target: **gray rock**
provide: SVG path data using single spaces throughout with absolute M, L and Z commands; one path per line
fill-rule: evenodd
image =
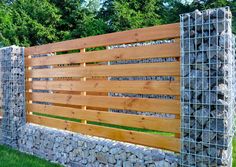
M 199 78 L 206 77 L 208 76 L 208 72 L 206 71 L 195 70 L 191 70 L 190 75 L 189 73 L 189 77 L 195 78 Z
M 219 42 L 219 46 L 223 47 L 227 47 L 228 48 L 232 47 L 232 39 L 230 38 L 232 38 L 231 34 L 227 33 L 225 30 L 221 32 Z
M 184 94 L 184 101 L 187 102 L 191 100 L 192 98 L 192 92 L 188 91 L 185 91 Z
M 205 108 L 195 111 L 194 115 L 196 119 L 201 125 L 205 125 L 209 119 L 210 112 L 209 109 Z
M 184 64 L 193 64 L 195 61 L 195 57 L 194 53 L 190 53 L 185 55 L 183 61 L 184 59 Z
M 209 147 L 208 149 L 207 147 L 207 152 L 209 156 L 214 157 L 218 157 L 219 153 L 218 154 L 219 150 L 218 150 L 214 147 Z
M 227 128 L 227 120 L 224 120 L 220 118 L 216 119 L 218 118 L 212 118 L 211 120 L 210 118 L 209 124 L 207 124 L 206 128 L 209 129 L 210 129 L 214 132 L 224 132 L 225 128 L 226 126 Z
M 120 149 L 118 148 L 113 148 L 109 150 L 111 151 L 110 152 L 111 154 L 115 154 L 119 153 Z
M 125 161 L 124 163 L 123 161 L 123 166 L 126 167 L 134 167 L 134 166 L 131 162 L 127 161 Z
M 170 167 L 171 166 L 167 161 L 163 160 L 160 161 L 155 163 L 156 166 L 159 167 Z
M 106 164 L 108 163 L 108 159 L 107 154 L 99 152 L 100 153 L 97 153 L 96 157 L 99 162 Z
M 204 52 L 199 52 L 197 55 L 196 59 L 196 63 L 204 63 L 208 60 L 207 57 L 206 53 Z
M 203 131 L 201 137 L 201 138 L 204 143 L 202 144 L 209 143 L 216 137 L 216 133 L 211 131 Z
M 220 8 L 218 11 L 218 17 L 219 19 L 224 18 L 231 19 L 232 17 L 232 13 L 230 11 L 223 8 Z
M 116 163 L 116 160 L 113 155 L 109 155 L 108 160 L 109 163 L 114 164 Z
M 104 153 L 109 151 L 109 148 L 106 146 L 104 146 L 102 150 L 103 153 L 104 151 Z
M 189 116 L 187 115 L 192 115 L 194 111 L 191 107 L 190 105 L 184 105 L 182 109 L 183 113 L 183 114 Z

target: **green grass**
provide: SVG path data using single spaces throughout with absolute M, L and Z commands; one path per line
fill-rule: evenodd
M 15 150 L 9 148 L 5 146 L 0 145 L 0 167 L 61 167 L 60 165 L 54 164 L 42 159 L 38 158 L 34 156 L 25 154 Z
M 233 165 L 231 166 L 236 167 L 236 136 L 233 140 L 233 155 L 232 153 L 233 161 Z

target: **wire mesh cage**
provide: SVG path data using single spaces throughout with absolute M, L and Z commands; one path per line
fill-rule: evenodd
M 13 46 L 0 49 L 0 61 L 1 81 L 2 111 L 3 112 L 2 125 L 2 132 L 1 141 L 2 143 L 13 147 L 17 147 L 17 141 L 18 127 L 23 124 L 24 120 L 18 120 L 21 118 L 25 119 L 24 112 L 25 103 L 24 99 L 25 93 L 24 68 L 24 57 L 23 48 Z
M 182 111 L 181 140 L 182 144 L 181 151 L 181 166 L 228 166 L 232 160 L 232 155 L 233 120 L 235 105 L 235 63 L 234 39 L 231 28 L 232 16 L 229 7 L 206 10 L 201 12 L 197 10 L 193 12 L 180 15 L 181 29 L 181 103 Z

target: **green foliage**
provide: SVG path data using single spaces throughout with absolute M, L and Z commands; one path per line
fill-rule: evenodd
M 10 4 L 2 4 L 0 7 L 0 15 L 1 25 L 0 29 L 1 31 L 1 35 L 0 40 L 4 43 L 2 44 L 8 45 L 13 44 L 26 46 L 31 45 L 39 44 L 48 42 L 52 42 L 57 40 L 57 31 L 55 26 L 60 18 L 57 8 L 52 4 L 51 4 L 46 0 L 20 0 Z M 34 5 L 37 4 L 37 7 Z
M 77 38 L 125 30 L 163 24 L 179 22 L 179 14 L 194 11 L 196 8 L 200 10 L 225 6 L 230 6 L 232 12 L 234 17 L 233 24 L 233 30 L 236 34 L 236 1 L 230 0 L 202 0 L 194 1 L 191 3 L 186 3 L 182 0 L 100 0 L 102 1 L 96 0 L 2 0 L 0 3 L 0 46 L 13 45 L 13 44 L 22 46 L 37 45 L 58 41 Z
M 104 3 L 102 8 L 100 12 L 100 17 L 101 17 L 108 23 L 109 27 L 109 31 L 118 31 L 137 28 L 145 27 L 155 25 L 157 25 L 161 23 L 161 18 L 159 14 L 157 14 L 161 11 L 159 10 L 163 5 L 160 0 L 144 0 L 146 1 L 140 0 L 109 0 Z
M 233 140 L 233 151 L 232 155 L 233 161 L 233 165 L 231 166 L 235 167 L 236 165 L 236 137 L 234 137 Z

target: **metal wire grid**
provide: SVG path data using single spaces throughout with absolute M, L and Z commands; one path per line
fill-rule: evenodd
M 235 59 L 232 45 L 231 20 L 229 7 L 213 9 L 200 12 L 198 11 L 192 13 L 188 13 L 180 15 L 181 23 L 181 92 L 182 95 L 181 100 L 182 111 L 181 140 L 182 144 L 181 153 L 181 166 L 200 166 L 205 165 L 209 166 L 226 165 L 226 163 L 229 167 L 232 160 L 232 146 L 231 146 L 233 130 L 233 117 L 235 106 L 234 88 L 235 66 Z M 219 12 L 223 12 L 223 18 L 219 18 Z M 216 111 L 217 111 L 224 113 L 218 116 Z M 223 31 L 219 33 L 219 25 L 221 30 L 225 30 L 223 35 Z M 226 87 L 221 91 L 220 86 Z M 211 14 L 215 14 L 214 20 Z M 194 54 L 196 60 L 193 59 Z M 211 84 L 215 85 L 213 88 Z
M 10 47 L 1 49 L 0 57 L 1 57 L 0 63 L 1 65 L 1 79 L 2 97 L 3 95 L 2 104 L 3 113 L 2 126 L 2 141 L 3 143 L 12 147 L 17 147 L 17 140 L 18 128 L 22 125 L 23 121 L 19 119 L 25 118 L 24 108 L 25 106 L 24 98 L 25 96 L 24 71 L 24 57 L 23 48 L 12 46 Z
M 233 47 L 232 51 L 233 50 L 232 52 L 234 57 L 234 71 L 233 75 L 234 75 L 233 85 L 234 89 L 233 90 L 235 91 L 231 91 L 234 93 L 234 98 L 235 102 L 233 106 L 233 112 L 232 110 L 233 114 L 232 119 L 233 123 L 231 124 L 233 124 L 232 133 L 232 141 L 235 134 L 236 126 L 235 127 L 236 120 L 236 116 L 235 118 L 236 114 L 236 37 L 233 33 Z M 231 158 L 230 160 L 232 165 L 233 158 L 231 154 Z M 233 145 L 231 148 L 233 149 Z M 231 152 L 232 154 L 232 151 Z

